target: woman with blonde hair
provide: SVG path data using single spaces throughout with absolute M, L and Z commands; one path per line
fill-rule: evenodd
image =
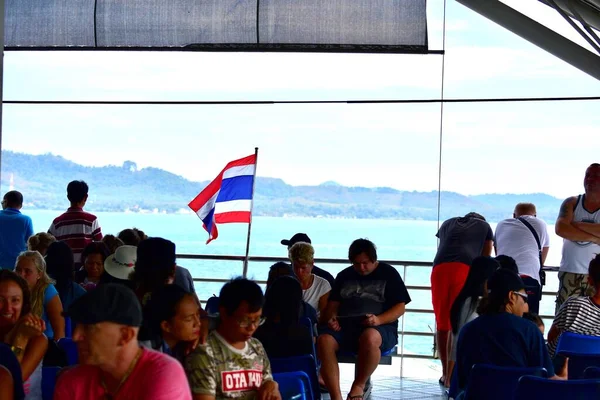
M 37 251 L 43 256 L 45 256 L 47 250 L 51 243 L 55 242 L 56 238 L 52 235 L 48 233 L 44 232 L 40 232 L 33 235 L 28 239 L 27 244 L 27 249 L 30 251 Z
M 25 251 L 18 255 L 15 267 L 15 272 L 24 279 L 27 283 L 31 293 L 31 310 L 32 314 L 43 319 L 47 325 L 44 333 L 48 338 L 56 341 L 65 336 L 65 321 L 62 315 L 63 309 L 61 301 L 53 281 L 46 273 L 46 264 L 44 259 L 40 253 L 36 251 Z
M 291 260 L 294 273 L 301 285 L 302 291 L 302 299 L 316 309 L 319 316 L 327 304 L 329 293 L 331 290 L 331 286 L 327 280 L 312 273 L 314 265 L 314 249 L 311 244 L 303 242 L 297 242 L 289 250 L 289 259 Z

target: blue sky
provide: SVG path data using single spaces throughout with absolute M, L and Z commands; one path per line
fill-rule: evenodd
M 318 184 L 332 179 L 345 185 L 388 186 L 406 190 L 435 190 L 438 184 L 440 105 L 432 104 L 338 105 L 170 106 L 82 106 L 4 105 L 2 148 L 36 154 L 51 152 L 85 165 L 121 164 L 126 160 L 133 160 L 141 167 L 156 166 L 195 180 L 212 179 L 228 160 L 252 153 L 255 146 L 260 147 L 258 175 L 282 178 L 290 184 Z M 440 97 L 442 56 L 436 55 L 274 54 L 238 53 L 20 52 L 5 54 L 4 100 L 278 100 L 427 99 Z M 442 189 L 469 194 L 496 192 L 544 192 L 563 197 L 581 192 L 584 169 L 592 162 L 599 162 L 597 135 L 600 125 L 599 101 L 598 102 L 446 104 L 444 110 L 442 152 Z M 600 82 L 458 4 L 448 0 L 445 90 L 445 98 L 592 96 L 600 94 Z M 548 23 L 552 28 L 580 42 L 584 43 L 556 13 L 536 0 L 505 1 L 509 4 Z M 430 49 L 441 49 L 441 1 L 429 1 Z

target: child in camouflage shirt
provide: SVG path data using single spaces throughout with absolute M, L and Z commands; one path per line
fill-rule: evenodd
M 241 278 L 237 278 L 224 285 L 220 293 L 219 300 L 220 324 L 216 331 L 210 332 L 206 344 L 198 346 L 185 360 L 185 368 L 194 399 L 242 399 L 281 400 L 277 384 L 273 379 L 269 361 L 261 342 L 251 336 L 263 321 L 261 315 L 264 298 L 260 287 L 254 282 Z

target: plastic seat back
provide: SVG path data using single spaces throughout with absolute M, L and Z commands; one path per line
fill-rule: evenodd
M 524 376 L 519 379 L 516 391 L 515 400 L 548 399 L 560 399 L 579 400 L 596 399 L 600 398 L 600 380 L 579 380 L 569 381 L 553 380 L 532 376 Z
M 306 384 L 310 385 L 308 376 L 303 372 L 296 372 L 274 373 L 273 376 L 274 380 L 278 383 L 280 392 L 282 399 L 297 400 L 308 400 L 312 399 L 312 394 L 309 388 L 307 388 Z
M 587 367 L 584 371 L 583 378 L 586 379 L 600 379 L 600 367 Z
M 564 353 L 562 354 L 569 358 L 568 363 L 568 380 L 579 379 L 584 379 L 584 372 L 587 368 L 592 367 L 600 367 L 600 355 L 592 355 L 572 353 Z
M 206 303 L 206 312 L 211 315 L 215 315 L 218 314 L 219 310 L 219 297 L 214 295 L 208 299 Z
M 54 392 L 57 376 L 61 369 L 61 367 L 56 367 L 42 367 L 42 400 L 52 400 L 53 398 Z
M 302 317 L 299 321 L 301 325 L 305 326 L 309 329 L 311 338 L 315 337 L 314 327 L 310 318 L 306 317 Z M 315 345 L 315 341 L 313 339 L 313 349 L 312 354 L 315 360 L 319 360 L 317 358 L 317 354 Z
M 600 337 L 584 335 L 569 332 L 565 332 L 560 336 L 556 350 L 556 354 L 568 356 L 568 354 L 600 355 Z
M 504 367 L 486 364 L 476 364 L 473 367 L 469 376 L 467 386 L 465 390 L 465 400 L 504 400 L 513 398 L 520 377 L 527 375 L 532 375 L 546 377 L 548 372 L 543 368 L 528 368 Z
M 67 360 L 67 364 L 69 366 L 78 364 L 78 353 L 76 343 L 70 338 L 61 338 L 57 343 L 59 348 L 63 350 L 66 354 Z
M 73 329 L 72 322 L 71 318 L 67 317 L 65 317 L 65 337 L 70 338 L 72 337 L 72 333 Z
M 299 371 L 305 373 L 308 379 L 307 389 L 311 394 L 310 399 L 319 400 L 321 397 L 318 381 L 317 367 L 315 359 L 310 355 L 302 355 L 302 356 L 282 358 L 276 358 L 270 359 L 271 366 L 273 374 L 282 373 L 295 372 Z

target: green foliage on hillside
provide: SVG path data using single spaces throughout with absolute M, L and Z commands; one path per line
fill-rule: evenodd
M 66 186 L 69 181 L 80 178 L 90 185 L 90 197 L 87 207 L 90 211 L 158 210 L 172 212 L 187 208 L 187 204 L 205 187 L 208 182 L 192 182 L 182 177 L 157 168 L 146 168 L 139 170 L 133 161 L 125 161 L 122 166 L 86 167 L 52 154 L 36 155 L 2 151 L 1 190 L 7 192 L 12 175 L 15 188 L 23 193 L 28 208 L 49 209 L 62 209 L 67 207 Z M 383 187 L 378 188 L 346 187 L 330 181 L 317 186 L 291 186 L 280 179 L 257 177 L 254 215 L 273 216 L 289 215 L 317 217 L 406 219 L 437 220 L 438 191 L 425 192 L 404 191 Z M 478 211 L 491 221 L 497 221 L 510 216 L 515 204 L 522 201 L 532 202 L 537 205 L 539 216 L 549 221 L 554 220 L 562 200 L 543 194 L 491 194 L 467 196 L 452 192 L 441 192 L 441 220 L 473 211 Z

